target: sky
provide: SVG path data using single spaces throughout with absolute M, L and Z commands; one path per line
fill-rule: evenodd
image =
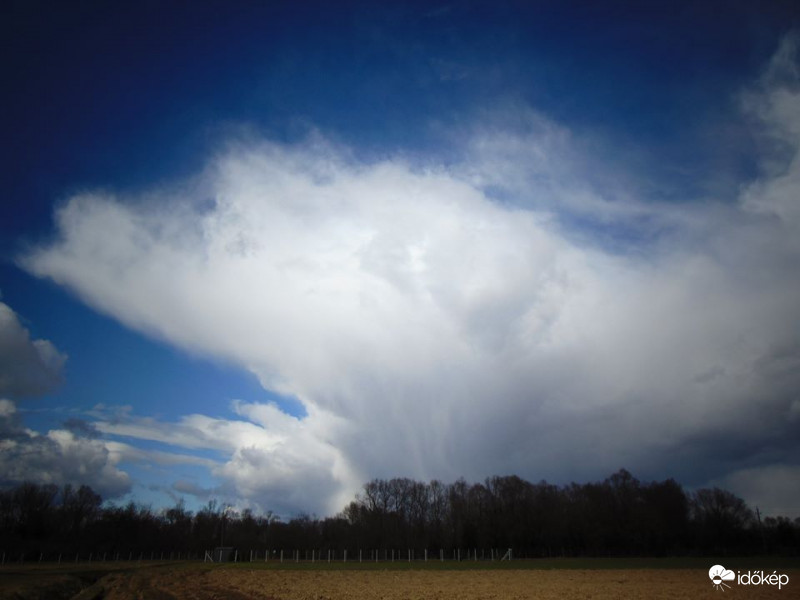
M 477 481 L 505 473 L 558 484 L 601 480 L 623 467 L 645 482 L 673 478 L 690 490 L 719 485 L 768 515 L 800 517 L 800 13 L 793 2 L 493 2 L 5 2 L 0 10 L 3 73 L 0 229 L 0 486 L 21 482 L 89 484 L 108 501 L 200 507 L 211 499 L 282 515 L 334 515 L 373 477 Z

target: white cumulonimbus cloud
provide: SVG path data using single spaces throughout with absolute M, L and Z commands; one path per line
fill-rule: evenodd
M 232 361 L 257 374 L 265 388 L 298 398 L 308 415 L 296 419 L 269 405 L 234 403 L 235 421 L 190 415 L 175 425 L 134 418 L 96 424 L 103 433 L 225 451 L 229 458 L 211 471 L 243 496 L 268 507 L 279 505 L 322 513 L 335 512 L 369 477 L 474 478 L 510 472 L 559 481 L 600 477 L 624 466 L 635 472 L 700 482 L 796 456 L 798 441 L 792 430 L 798 382 L 800 295 L 798 230 L 800 99 L 796 86 L 773 76 L 789 53 L 783 50 L 745 104 L 766 136 L 782 141 L 764 176 L 727 201 L 666 205 L 619 193 L 613 200 L 591 186 L 584 161 L 576 159 L 567 132 L 528 112 L 524 132 L 477 126 L 461 147 L 460 163 L 392 158 L 367 164 L 319 138 L 291 146 L 267 142 L 231 143 L 191 183 L 130 198 L 92 191 L 71 197 L 57 213 L 57 238 L 27 254 L 20 262 L 31 272 L 71 288 L 90 305 L 137 330 L 186 349 Z M 624 235 L 634 229 L 647 235 L 633 243 Z M 759 453 L 769 439 L 772 454 Z M 621 243 L 607 243 L 615 230 Z

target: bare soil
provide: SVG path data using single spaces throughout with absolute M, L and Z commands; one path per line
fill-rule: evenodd
M 186 564 L 182 565 L 156 565 L 120 570 L 70 572 L 44 569 L 36 570 L 0 571 L 0 599 L 145 600 L 410 600 L 427 600 L 620 599 L 719 599 L 722 592 L 713 589 L 705 569 L 516 570 L 339 570 L 309 569 L 291 570 Z M 790 583 L 780 591 L 774 586 L 735 587 L 728 591 L 748 600 L 795 597 L 800 585 L 800 570 L 790 570 Z

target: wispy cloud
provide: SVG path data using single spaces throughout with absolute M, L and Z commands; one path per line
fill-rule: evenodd
M 218 461 L 189 454 L 154 450 L 148 450 L 117 441 L 106 441 L 105 446 L 113 455 L 116 463 L 125 462 L 141 462 L 149 464 L 166 466 L 175 465 L 194 465 L 213 469 L 219 466 Z
M 108 449 L 115 454 L 117 462 L 148 462 L 161 465 L 180 464 L 205 466 L 214 475 L 228 483 L 226 494 L 237 494 L 268 509 L 290 514 L 299 507 L 326 514 L 340 509 L 349 498 L 345 495 L 360 484 L 354 477 L 342 455 L 326 439 L 326 434 L 319 426 L 329 420 L 324 418 L 298 419 L 282 412 L 273 404 L 250 404 L 234 401 L 231 408 L 242 419 L 236 420 L 213 418 L 198 414 L 188 415 L 173 423 L 127 414 L 117 415 L 112 421 L 100 419 L 93 426 L 106 436 L 158 442 L 177 449 L 194 450 L 213 450 L 221 458 L 214 460 L 181 452 L 144 450 L 130 444 L 111 441 L 105 442 Z M 312 490 L 318 490 L 315 496 L 308 496 Z

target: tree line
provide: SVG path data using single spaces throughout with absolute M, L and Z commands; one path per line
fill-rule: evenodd
M 0 550 L 18 557 L 72 555 L 159 557 L 166 550 L 172 555 L 202 557 L 206 550 L 222 546 L 237 547 L 242 554 L 284 550 L 287 556 L 315 549 L 320 557 L 327 549 L 340 554 L 347 549 L 354 558 L 359 550 L 388 557 L 389 550 L 425 552 L 436 558 L 442 550 L 451 558 L 457 549 L 467 552 L 513 549 L 515 557 L 584 556 L 656 556 L 702 554 L 718 555 L 768 553 L 797 554 L 800 549 L 800 519 L 761 516 L 731 492 L 717 488 L 687 492 L 673 479 L 643 483 L 623 469 L 600 482 L 559 486 L 542 481 L 534 484 L 516 476 L 495 476 L 471 485 L 462 479 L 448 484 L 435 480 L 426 483 L 405 478 L 371 480 L 338 515 L 323 518 L 301 515 L 285 521 L 268 512 L 260 515 L 249 509 L 238 511 L 213 499 L 197 512 L 187 510 L 182 500 L 173 507 L 157 511 L 133 501 L 123 506 L 107 503 L 89 487 L 58 486 L 24 483 L 0 492 Z

